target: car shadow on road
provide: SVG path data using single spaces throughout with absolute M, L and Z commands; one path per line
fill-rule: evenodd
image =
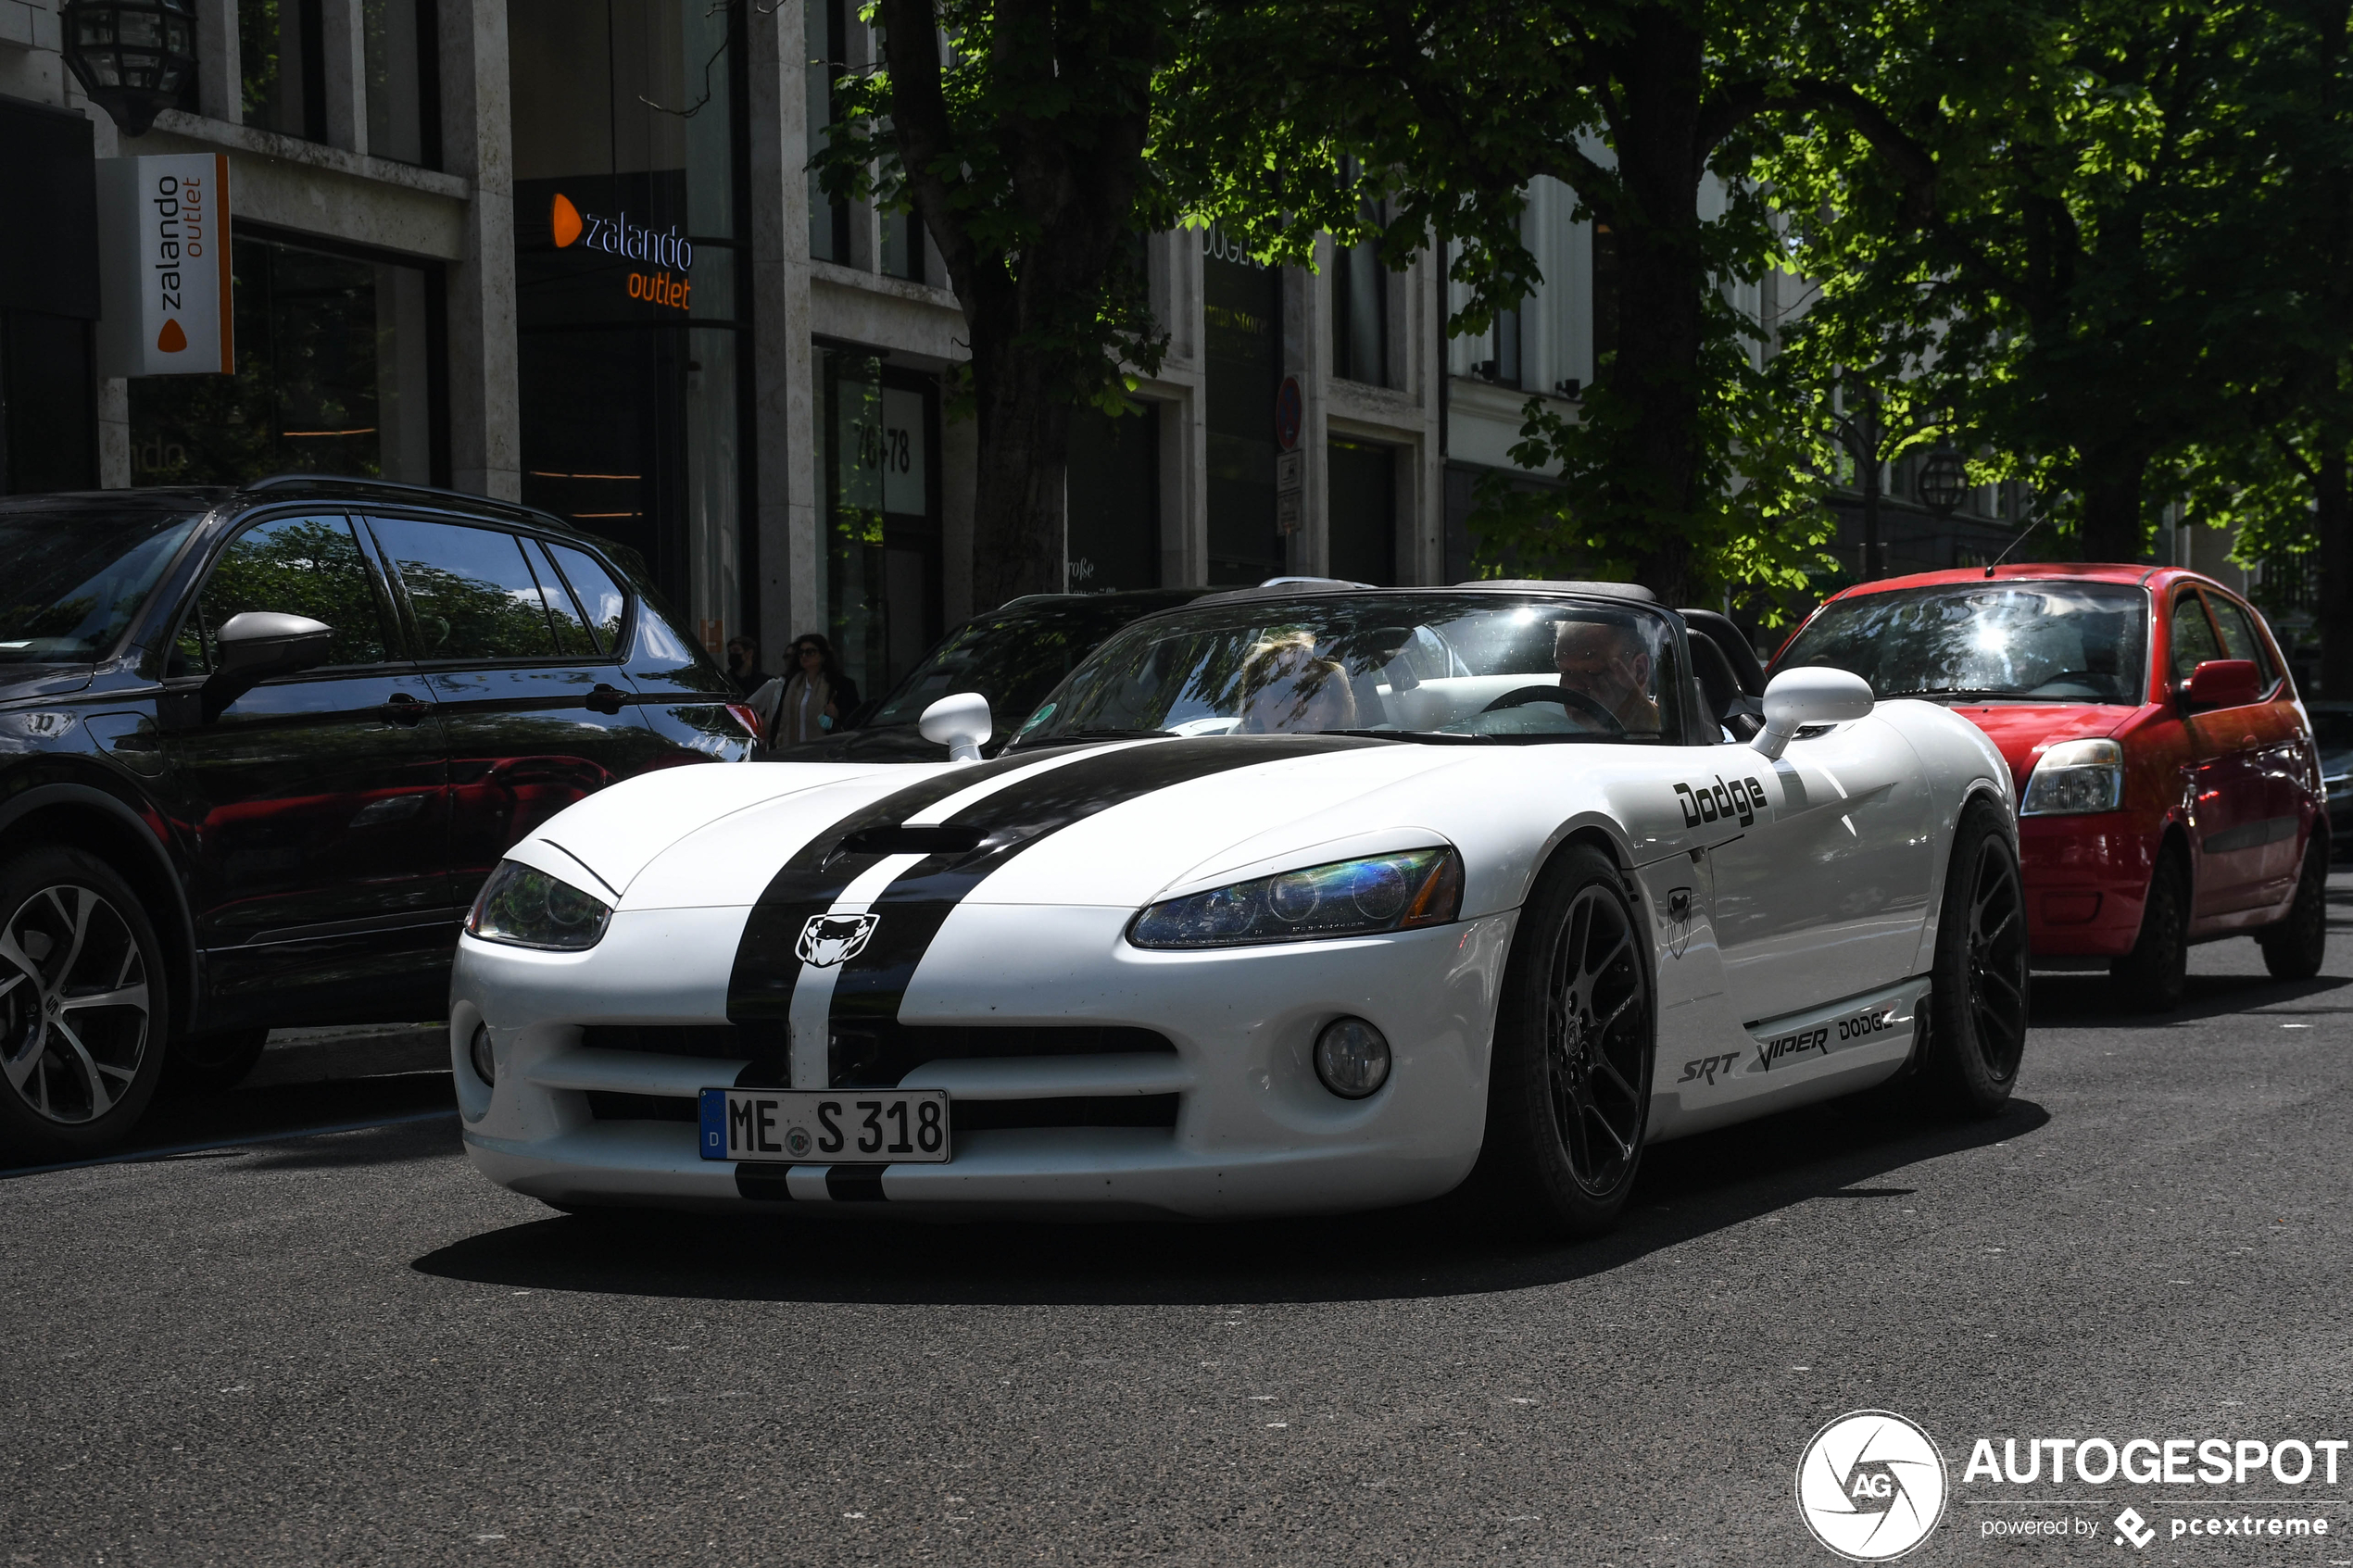
M 2193 974 L 2186 978 L 2182 1005 L 2165 1013 L 2135 1011 L 2111 981 L 2102 974 L 2044 973 L 2033 976 L 2032 995 L 2032 1024 L 2037 1027 L 2159 1030 L 2258 1010 L 2288 1014 L 2353 1012 L 2353 980 L 2324 975 L 2301 981 L 2283 981 L 2261 974 Z
M 1653 1149 L 1619 1230 L 1585 1244 L 1532 1244 L 1495 1233 L 1462 1197 L 1404 1210 L 1329 1218 L 1202 1224 L 1154 1223 L 899 1223 L 869 1207 L 846 1224 L 819 1219 L 678 1215 L 553 1217 L 474 1236 L 418 1259 L 412 1267 L 428 1275 L 499 1286 L 709 1299 L 893 1304 L 1196 1304 L 1435 1298 L 1544 1286 L 1600 1274 L 1706 1234 L 1810 1201 L 1894 1201 L 1914 1190 L 1884 1180 L 1917 1162 L 2032 1134 L 2050 1120 L 2041 1106 L 2019 1099 L 1992 1120 L 1957 1123 L 1924 1117 L 1894 1094 L 1835 1101 Z

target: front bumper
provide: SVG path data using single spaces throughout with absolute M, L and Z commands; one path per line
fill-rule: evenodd
M 2037 957 L 2118 956 L 2129 951 L 2138 937 L 2159 833 L 2122 812 L 2079 816 L 2025 816 L 2019 821 L 2021 866 L 2028 905 L 2030 948 Z
M 780 1203 L 949 1213 L 1139 1213 L 1201 1218 L 1364 1210 L 1438 1197 L 1466 1176 L 1482 1141 L 1491 1027 L 1514 917 L 1506 914 L 1396 935 L 1201 952 L 1142 952 L 1125 942 L 1126 909 L 964 905 L 951 914 L 911 981 L 899 1022 L 1003 1031 L 1007 1054 L 925 1062 L 899 1080 L 908 1086 L 947 1086 L 955 1103 L 1174 1097 L 1174 1125 L 1000 1126 L 957 1134 L 949 1163 L 874 1167 L 745 1165 L 699 1159 L 693 1123 L 614 1117 L 612 1105 L 689 1104 L 701 1087 L 731 1085 L 749 1059 L 586 1048 L 583 1029 L 606 1024 L 724 1026 L 726 989 L 745 909 L 621 911 L 598 949 L 558 955 L 462 940 L 453 979 L 451 1035 L 467 1150 L 477 1168 L 504 1185 L 559 1205 L 643 1205 L 773 1212 Z M 1315 1032 L 1342 1013 L 1367 1018 L 1390 1039 L 1394 1060 L 1388 1083 L 1367 1100 L 1343 1101 L 1320 1086 L 1310 1060 Z M 1023 1054 L 1031 1034 L 1076 1023 L 1155 1030 L 1173 1051 L 1111 1055 Z M 483 1085 L 466 1057 L 476 1025 L 488 1028 L 497 1062 L 496 1088 Z

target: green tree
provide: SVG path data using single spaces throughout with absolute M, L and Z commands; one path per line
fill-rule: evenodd
M 907 205 L 937 244 L 969 327 L 971 355 L 968 399 L 979 433 L 974 526 L 975 593 L 978 605 L 1064 587 L 1064 477 L 1072 408 L 1083 403 L 1116 404 L 1132 370 L 1156 370 L 1167 339 L 1151 317 L 1139 242 L 1174 220 L 1164 186 L 1146 157 L 1156 83 L 1180 44 L 1184 14 L 1167 0 L 875 0 L 862 14 L 882 31 L 883 68 L 842 78 L 837 85 L 838 115 L 817 161 L 827 192 Z
M 1797 119 L 1756 166 L 1796 224 L 1796 261 L 1821 287 L 1806 330 L 1833 344 L 1877 338 L 1911 359 L 1914 389 L 2004 458 L 1988 472 L 2020 472 L 2052 495 L 2085 558 L 2136 559 L 2167 494 L 2149 485 L 2153 464 L 2246 427 L 2240 390 L 2261 383 L 2276 300 L 2258 257 L 2278 216 L 2281 183 L 2262 110 L 2261 64 L 2279 38 L 2278 12 L 2254 0 L 2032 0 L 1944 8 L 1914 6 L 1885 13 L 1870 33 L 1837 42 L 1848 63 L 1792 104 Z

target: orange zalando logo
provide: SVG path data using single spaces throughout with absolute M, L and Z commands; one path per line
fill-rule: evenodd
M 176 318 L 168 318 L 157 336 L 157 347 L 160 352 L 174 354 L 183 352 L 189 347 L 189 340 Z

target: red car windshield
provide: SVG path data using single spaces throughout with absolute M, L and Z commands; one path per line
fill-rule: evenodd
M 1870 593 L 1831 603 L 1804 629 L 1777 662 L 1777 667 L 1830 666 L 1862 675 L 1881 699 L 1902 696 L 2139 705 L 2147 690 L 2147 595 L 2136 587 L 2092 583 L 2010 581 Z

